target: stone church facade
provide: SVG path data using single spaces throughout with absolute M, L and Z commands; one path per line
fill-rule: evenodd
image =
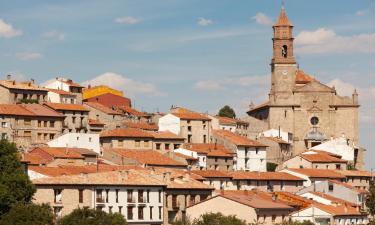
M 335 137 L 345 136 L 349 144 L 355 148 L 355 158 L 354 162 L 359 169 L 363 164 L 363 155 L 362 151 L 359 147 L 358 130 L 358 95 L 355 90 L 352 96 L 339 96 L 334 87 L 330 87 L 320 82 L 313 77 L 307 74 L 299 68 L 293 53 L 293 26 L 287 16 L 283 7 L 277 21 L 273 26 L 273 57 L 271 63 L 272 78 L 268 101 L 258 106 L 251 106 L 248 115 L 266 122 L 269 129 L 281 129 L 289 133 L 293 142 L 293 153 L 295 155 L 309 148 Z

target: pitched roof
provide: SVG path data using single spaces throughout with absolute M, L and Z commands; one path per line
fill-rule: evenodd
M 36 149 L 42 150 L 44 152 L 48 154 L 54 158 L 65 158 L 80 159 L 84 158 L 81 153 L 81 152 L 86 151 L 90 151 L 87 149 L 74 148 L 58 147 L 36 147 L 29 152 L 29 154 L 33 154 Z
M 265 102 L 264 102 L 258 105 L 254 106 L 253 105 L 247 113 L 248 113 L 248 114 L 252 112 L 257 111 L 264 108 L 268 108 L 270 104 L 270 103 L 271 102 L 267 101 Z
M 181 119 L 186 120 L 203 120 L 207 121 L 212 120 L 209 117 L 203 114 L 194 112 L 180 112 L 178 113 L 170 113 L 173 115 Z
M 47 89 L 44 88 L 37 85 L 36 85 L 30 81 L 26 82 L 18 82 L 14 80 L 0 80 L 0 85 L 5 87 L 9 89 L 15 89 L 28 90 L 43 91 L 47 92 Z
M 32 116 L 51 117 L 63 117 L 61 114 L 42 105 L 38 104 L 0 104 L 0 114 L 3 115 L 27 116 Z
M 51 162 L 51 160 L 46 158 L 39 155 L 27 153 L 26 152 L 23 156 L 25 161 L 27 161 L 29 165 L 43 165 L 47 164 Z
M 148 138 L 154 138 L 153 134 L 143 130 L 135 128 L 115 128 L 117 129 L 110 130 L 106 130 L 100 133 L 100 137 L 127 137 Z
M 46 89 L 50 92 L 53 92 L 60 95 L 64 95 L 75 96 L 73 93 L 65 91 L 61 89 L 54 89 L 48 88 Z
M 330 201 L 334 204 L 339 204 L 343 205 L 346 204 L 354 207 L 358 206 L 358 204 L 344 200 L 344 199 L 337 198 L 333 196 L 329 195 L 328 194 L 316 191 L 310 191 L 312 192 L 308 192 L 310 193 L 317 196 L 321 197 Z
M 275 180 L 294 181 L 303 181 L 305 180 L 301 178 L 284 172 L 257 172 L 239 171 L 235 171 L 230 173 L 233 177 L 234 180 Z
M 283 7 L 282 7 L 277 21 L 276 22 L 273 26 L 293 26 L 292 24 L 289 20 L 286 14 L 285 8 Z
M 347 188 L 357 192 L 360 193 L 367 193 L 367 191 L 365 190 L 359 189 L 351 185 L 350 184 L 335 180 L 329 180 L 329 182 L 331 182 Z
M 314 178 L 331 178 L 335 179 L 340 178 L 345 178 L 345 176 L 341 174 L 336 170 L 320 169 L 316 169 L 298 168 L 289 168 L 285 170 L 290 170 L 290 171 L 306 175 L 306 176 Z
M 126 127 L 133 128 L 137 128 L 141 129 L 146 130 L 158 131 L 159 128 L 157 124 L 153 123 L 148 123 L 139 121 L 137 122 L 130 121 L 126 121 L 122 124 Z
M 192 173 L 196 174 L 205 178 L 232 178 L 232 175 L 229 173 L 224 171 L 212 170 L 193 170 Z
M 249 124 L 249 123 L 238 119 L 226 117 L 218 116 L 216 116 L 214 117 L 218 119 L 220 124 L 226 125 L 230 125 L 245 124 Z
M 129 185 L 152 186 L 165 186 L 165 183 L 156 178 L 151 175 L 150 171 L 144 170 L 137 170 L 131 169 L 129 170 L 124 170 L 105 172 L 94 173 L 75 175 L 63 176 L 44 178 L 36 179 L 32 181 L 35 185 Z
M 89 125 L 94 126 L 103 126 L 106 125 L 98 120 L 93 119 L 89 119 L 88 122 Z
M 73 87 L 84 88 L 83 86 L 77 83 L 70 79 L 60 79 L 61 82 L 65 83 L 70 86 Z
M 117 106 L 118 109 L 130 114 L 136 116 L 141 117 L 147 115 L 143 112 L 141 112 L 135 109 L 128 106 L 123 105 L 121 106 Z
M 153 135 L 153 137 L 157 140 L 167 140 L 165 139 L 169 140 L 171 139 L 184 140 L 185 138 L 175 134 L 169 131 L 149 131 L 149 133 Z
M 295 76 L 295 83 L 298 84 L 306 84 L 316 79 L 313 78 L 313 77 L 307 74 L 302 70 L 297 70 Z
M 315 163 L 347 163 L 347 161 L 337 157 L 332 156 L 329 154 L 321 152 L 310 152 L 306 153 L 301 153 L 299 156 L 304 159 L 310 162 Z
M 105 151 L 110 151 L 118 155 L 128 159 L 131 159 L 138 162 L 138 163 L 143 164 L 149 166 L 186 166 L 186 163 L 183 163 L 172 159 L 154 150 L 136 150 L 122 149 L 110 148 L 106 148 Z
M 290 143 L 285 141 L 280 138 L 276 137 L 263 137 L 265 138 L 275 142 L 279 144 L 288 144 L 289 146 Z
M 121 115 L 123 114 L 117 111 L 113 110 L 110 108 L 106 106 L 96 102 L 85 102 L 84 104 L 88 106 L 98 110 L 104 113 L 111 115 Z
M 58 111 L 62 110 L 69 111 L 90 111 L 82 105 L 78 104 L 74 104 L 58 103 L 53 103 L 47 102 L 49 103 L 45 103 L 45 105 L 53 109 Z
M 372 172 L 368 171 L 354 170 L 339 170 L 336 172 L 338 172 L 343 175 L 347 177 L 373 177 L 375 176 Z
M 224 145 L 208 143 L 186 143 L 184 144 L 183 144 L 182 148 L 192 151 L 202 154 L 207 154 L 207 156 L 227 157 L 233 157 L 233 152 L 225 147 Z
M 174 154 L 178 157 L 183 158 L 187 160 L 197 160 L 199 159 L 192 156 L 189 156 L 178 152 L 174 152 Z
M 229 131 L 225 130 L 214 130 L 213 133 L 221 137 L 238 146 L 257 147 L 267 147 L 267 145 L 265 145 L 257 141 L 241 136 Z

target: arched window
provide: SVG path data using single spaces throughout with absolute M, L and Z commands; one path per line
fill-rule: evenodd
M 282 55 L 284 58 L 288 58 L 287 57 L 288 52 L 287 45 L 283 45 L 282 48 Z

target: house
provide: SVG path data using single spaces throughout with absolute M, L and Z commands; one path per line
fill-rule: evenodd
M 285 161 L 281 166 L 281 168 L 298 168 L 319 169 L 342 170 L 346 170 L 347 168 L 347 161 L 342 159 L 340 155 L 336 155 L 328 152 L 320 151 L 306 151 L 290 159 Z
M 200 113 L 194 112 L 190 110 L 182 108 L 175 108 L 171 110 L 171 113 L 167 114 L 159 119 L 158 125 L 159 127 L 159 131 L 169 131 L 177 135 L 184 137 L 186 143 L 209 143 L 211 135 L 211 119 L 207 115 Z
M 58 147 L 79 148 L 86 148 L 91 150 L 98 154 L 100 154 L 101 153 L 99 140 L 99 134 L 87 133 L 67 133 L 57 137 L 52 140 L 51 140 L 46 144 L 50 147 Z
M 96 102 L 86 102 L 83 104 L 88 110 L 89 108 L 89 119 L 95 120 L 105 124 L 103 129 L 113 129 L 118 128 L 120 127 L 122 123 L 124 118 L 122 114 L 120 112 L 116 111 L 111 108 Z
M 209 213 L 221 213 L 226 216 L 233 215 L 247 223 L 259 223 L 267 225 L 271 225 L 276 223 L 280 223 L 288 220 L 289 214 L 293 209 L 293 208 L 273 198 L 273 196 L 258 190 L 254 190 L 252 191 L 220 191 L 216 196 L 200 202 L 187 208 L 186 211 L 187 216 L 192 219 L 198 219 L 202 214 Z
M 352 162 L 353 162 L 357 161 L 356 157 L 357 157 L 355 152 L 359 150 L 355 148 L 355 147 L 349 144 L 349 142 L 345 136 L 339 136 L 341 137 L 333 138 L 311 148 L 309 149 L 312 150 L 318 150 L 323 151 L 342 156 L 342 159 Z
M 288 169 L 283 169 L 279 172 L 285 172 L 290 174 L 301 178 L 305 180 L 303 185 L 306 187 L 310 186 L 317 182 L 321 181 L 330 180 L 344 181 L 346 177 L 340 173 L 336 170 L 322 169 L 316 169 L 298 168 L 300 169 L 294 168 L 286 168 Z
M 234 153 L 223 145 L 217 144 L 211 144 L 207 143 L 205 144 L 201 143 L 199 144 L 185 143 L 179 148 L 174 150 L 175 152 L 198 159 L 197 164 L 191 169 L 206 170 L 220 170 L 229 171 L 233 170 L 233 165 Z
M 70 92 L 59 89 L 46 89 L 48 90 L 47 101 L 53 103 L 60 103 L 73 104 L 77 104 L 77 99 L 76 95 Z
M 226 130 L 214 130 L 212 134 L 214 143 L 222 144 L 232 150 L 236 155 L 235 163 L 234 168 L 235 170 L 258 171 L 266 171 L 266 161 L 267 155 L 266 148 L 267 146 L 257 141 L 249 139 L 245 137 L 238 135 Z
M 369 190 L 370 182 L 370 181 L 374 179 L 374 175 L 373 173 L 369 171 L 357 170 L 342 170 L 337 172 L 345 176 L 346 178 L 345 183 L 346 183 L 360 190 Z
M 248 131 L 249 123 L 245 121 L 239 119 L 226 117 L 218 116 L 209 116 L 210 119 L 211 117 L 212 123 L 212 129 L 216 130 L 218 129 L 223 130 L 227 130 L 233 132 L 242 136 L 247 137 Z
M 150 120 L 151 116 L 148 114 L 144 112 L 139 111 L 129 106 L 123 105 L 119 105 L 115 106 L 115 109 L 120 112 L 125 116 L 125 118 L 131 121 L 135 121 L 150 122 Z
M 94 102 L 99 103 L 108 107 L 121 106 L 131 107 L 131 101 L 130 99 L 123 96 L 120 96 L 116 94 L 110 93 L 104 93 L 93 97 L 87 98 L 84 99 L 85 102 Z M 84 94 L 85 96 L 86 89 L 84 89 Z
M 278 165 L 292 157 L 292 147 L 290 143 L 285 141 L 278 137 L 271 137 L 261 136 L 256 140 L 263 144 L 268 146 L 267 149 L 267 162 L 278 164 Z
M 7 75 L 7 80 L 0 80 L 0 104 L 6 104 L 29 103 L 42 103 L 47 100 L 47 96 L 48 90 L 35 84 L 33 79 L 29 81 L 20 82 L 12 79 L 11 75 Z
M 44 145 L 49 141 L 61 134 L 62 123 L 64 118 L 61 114 L 42 105 L 36 104 L 0 104 L 0 129 L 1 139 L 7 139 L 12 142 L 16 143 L 17 147 L 21 150 L 26 150 L 31 147 L 36 146 Z
M 311 191 L 315 192 L 315 191 L 330 195 L 337 198 L 347 201 L 360 206 L 362 208 L 366 207 L 365 206 L 365 200 L 366 192 L 367 191 L 358 189 L 346 183 L 341 182 L 336 180 L 327 180 L 323 181 L 317 182 L 313 185 L 302 189 L 297 193 L 300 195 L 304 194 Z
M 272 137 L 280 139 L 284 141 L 292 144 L 293 140 L 293 134 L 285 131 L 280 128 L 281 129 L 269 129 L 262 132 L 257 136 L 262 137 Z
M 73 104 L 82 104 L 82 91 L 84 87 L 70 79 L 68 79 L 56 77 L 56 78 L 49 81 L 45 84 L 45 88 L 51 89 L 62 90 L 66 92 L 68 92 L 74 95 L 75 95 L 76 102 L 74 103 Z M 69 104 L 72 104 L 73 103 L 69 102 Z
M 88 116 L 89 110 L 85 107 L 83 105 L 77 104 L 55 103 L 45 103 L 45 107 L 46 106 L 64 115 L 63 129 L 63 133 L 87 133 L 88 131 Z
M 100 134 L 104 129 L 105 124 L 98 120 L 92 119 L 88 119 L 89 133 Z
M 154 131 L 158 131 L 159 128 L 157 124 L 153 123 L 144 122 L 140 121 L 124 121 L 122 124 L 123 127 L 126 128 L 138 128 L 144 130 Z
M 33 183 L 36 187 L 36 192 L 34 196 L 33 201 L 38 204 L 45 203 L 49 204 L 53 209 L 54 214 L 59 218 L 68 214 L 78 207 L 86 207 L 103 210 L 108 213 L 115 212 L 122 214 L 129 224 L 163 224 L 164 204 L 164 196 L 165 182 L 153 177 L 150 171 L 132 169 L 130 170 L 124 170 L 107 172 L 93 173 L 45 178 L 34 179 Z
M 154 135 L 151 133 L 140 129 L 132 128 L 115 128 L 117 129 L 103 131 L 100 135 L 100 142 L 103 147 L 131 149 L 153 149 L 153 143 Z
M 169 131 L 149 131 L 153 136 L 153 149 L 163 151 L 172 151 L 179 148 L 184 142 L 184 138 L 173 133 Z
M 199 176 L 201 178 L 196 178 L 199 180 L 204 183 L 213 187 L 217 190 L 235 190 L 232 178 L 233 177 L 229 172 L 216 170 L 192 170 L 191 172 L 194 174 Z
M 157 151 L 153 150 L 138 149 L 136 150 L 113 148 L 103 148 L 103 158 L 117 165 L 137 165 L 145 167 L 162 167 L 169 168 L 186 169 L 188 164 L 173 159 L 168 157 L 169 156 L 164 155 Z

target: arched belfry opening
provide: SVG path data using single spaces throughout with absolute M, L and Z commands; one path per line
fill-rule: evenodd
M 287 45 L 283 45 L 282 48 L 282 56 L 283 58 L 287 58 L 288 56 L 288 49 Z

